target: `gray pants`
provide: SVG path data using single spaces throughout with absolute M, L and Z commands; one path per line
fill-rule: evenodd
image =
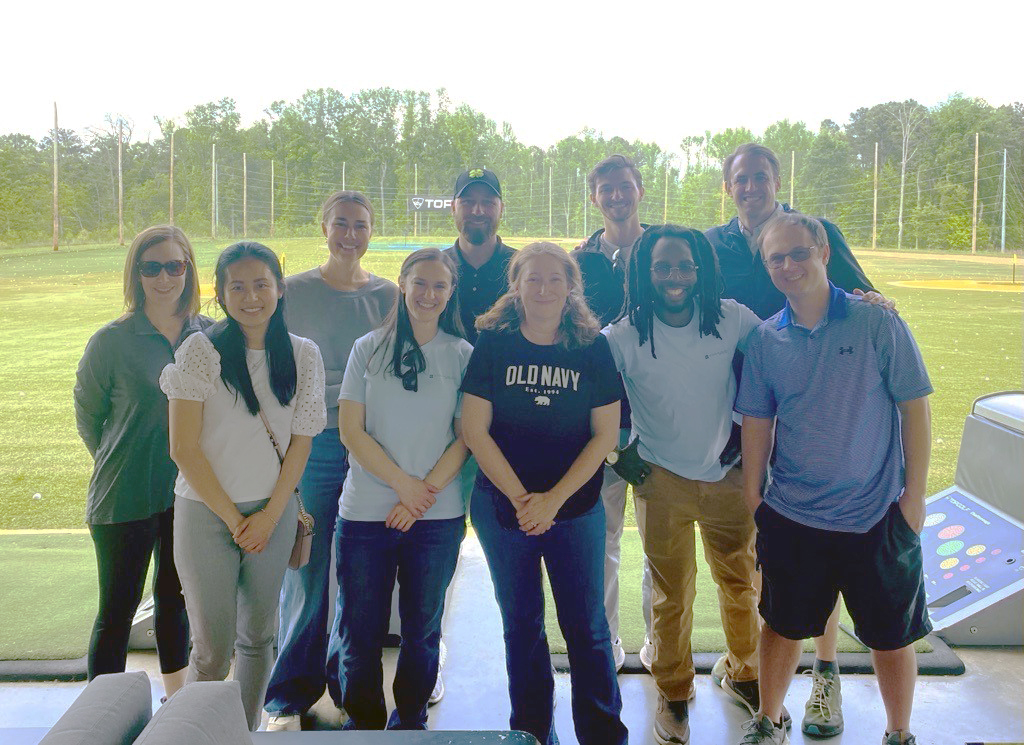
M 297 505 L 292 499 L 262 553 L 246 553 L 235 544 L 227 527 L 204 503 L 188 499 L 176 498 L 174 517 L 174 555 L 185 598 L 193 642 L 186 682 L 226 679 L 234 650 L 235 656 L 234 679 L 240 683 L 242 701 L 250 730 L 255 731 L 260 724 L 264 697 L 273 661 L 273 647 L 280 591 L 295 537 Z M 268 499 L 235 504 L 243 515 L 249 515 L 265 506 Z
M 607 619 L 613 645 L 619 642 L 619 571 L 627 489 L 627 484 L 609 465 L 603 467 L 603 482 L 600 494 L 605 508 L 606 522 L 604 595 Z M 643 558 L 642 593 L 642 610 L 645 622 L 646 640 L 652 639 L 652 582 L 649 564 L 645 553 Z M 629 430 L 621 430 L 620 441 L 621 446 L 628 444 Z

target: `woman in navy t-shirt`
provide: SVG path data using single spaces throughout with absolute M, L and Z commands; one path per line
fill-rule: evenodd
M 599 497 L 602 461 L 618 442 L 619 388 L 610 349 L 584 299 L 579 268 L 563 249 L 551 243 L 534 243 L 516 253 L 509 266 L 510 289 L 476 324 L 481 333 L 463 380 L 463 434 L 480 467 L 471 504 L 472 520 L 487 558 L 504 626 L 513 729 L 526 730 L 548 745 L 557 741 L 553 725 L 553 679 L 545 630 L 540 562 L 544 560 L 570 658 L 574 723 L 579 743 L 626 743 L 627 732 L 620 719 L 621 704 L 603 602 L 604 512 Z

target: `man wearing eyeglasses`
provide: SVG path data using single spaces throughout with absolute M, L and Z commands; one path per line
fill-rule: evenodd
M 740 146 L 723 161 L 724 187 L 736 206 L 737 214 L 729 223 L 709 229 L 704 233 L 716 251 L 725 286 L 723 297 L 734 299 L 751 309 L 761 318 L 769 318 L 781 310 L 786 298 L 774 284 L 760 257 L 758 243 L 763 231 L 780 216 L 795 213 L 791 206 L 776 201 L 776 194 L 781 185 L 778 159 L 771 149 L 753 142 Z M 820 737 L 838 735 L 843 728 L 837 649 L 839 614 L 837 605 L 824 634 L 815 639 L 816 657 L 813 669 L 812 691 L 806 705 L 802 728 L 805 733 Z M 892 310 L 895 305 L 876 292 L 851 251 L 838 227 L 826 220 L 820 220 L 831 248 L 826 266 L 828 279 L 839 288 L 851 293 L 862 295 L 871 303 L 883 303 Z M 715 665 L 712 674 L 713 681 L 752 713 L 758 708 L 756 689 L 745 690 L 738 685 L 723 655 Z M 735 426 L 728 450 L 734 459 L 739 455 L 739 427 Z M 741 361 L 738 357 L 734 365 L 739 376 Z
M 587 177 L 591 201 L 602 213 L 603 227 L 570 253 L 580 268 L 588 305 L 603 326 L 617 320 L 623 311 L 626 289 L 626 270 L 631 252 L 648 226 L 640 222 L 638 212 L 644 193 L 642 175 L 631 158 L 615 153 L 596 164 Z M 619 570 L 627 488 L 627 482 L 607 465 L 604 469 L 601 496 L 606 516 L 604 598 L 616 669 L 620 671 L 625 662 L 625 654 L 619 634 Z M 651 642 L 651 579 L 649 567 L 645 558 L 642 583 L 642 606 L 646 629 L 645 642 L 640 652 L 640 661 L 649 671 L 654 651 Z M 624 390 L 620 418 L 620 446 L 627 445 L 630 426 L 630 409 Z
M 890 309 L 868 303 L 830 283 L 827 273 L 831 250 L 823 223 L 803 215 L 787 214 L 774 219 L 761 236 L 763 264 L 786 301 L 784 308 L 758 327 L 748 342 L 736 411 L 742 414 L 743 495 L 758 527 L 757 560 L 762 572 L 759 709 L 747 726 L 742 745 L 788 742 L 781 720 L 782 701 L 798 662 L 802 639 L 822 633 L 841 591 L 862 643 L 870 648 L 887 719 L 883 745 L 914 745 L 909 725 L 917 666 L 912 644 L 932 630 L 927 614 L 920 542 L 931 439 L 928 397 L 933 391 L 919 351 L 905 323 Z M 775 449 L 770 485 L 763 487 L 774 440 Z
M 637 522 L 653 581 L 653 657 L 651 669 L 659 695 L 653 726 L 657 743 L 688 743 L 688 702 L 695 693 L 691 640 L 696 582 L 695 525 L 699 525 L 705 559 L 717 588 L 730 666 L 745 687 L 757 689 L 758 618 L 754 560 L 754 524 L 743 500 L 741 471 L 719 457 L 730 436 L 736 383 L 731 360 L 761 319 L 739 302 L 720 299 L 721 282 L 711 245 L 700 231 L 673 225 L 649 227 L 633 250 L 629 266 L 628 316 L 603 330 L 624 383 L 632 411 L 632 434 L 638 438 L 638 467 L 648 475 L 638 484 L 623 452 L 614 466 L 634 483 Z

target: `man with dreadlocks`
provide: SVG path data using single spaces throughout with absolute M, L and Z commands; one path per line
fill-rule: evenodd
M 651 472 L 634 490 L 637 522 L 653 578 L 653 675 L 660 694 L 653 732 L 658 743 L 687 743 L 689 736 L 687 703 L 694 695 L 694 669 L 690 643 L 696 571 L 694 522 L 700 525 L 706 560 L 717 585 L 730 665 L 736 684 L 757 690 L 757 650 L 759 627 L 754 576 L 754 524 L 742 498 L 742 476 L 720 457 L 730 436 L 736 383 L 731 360 L 761 319 L 737 301 L 720 298 L 721 279 L 715 252 L 701 231 L 666 224 L 649 228 L 632 251 L 629 265 L 625 316 L 605 329 L 617 368 L 622 375 L 632 411 L 632 436 L 639 439 L 638 453 Z

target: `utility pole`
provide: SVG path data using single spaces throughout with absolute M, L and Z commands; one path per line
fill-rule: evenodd
M 216 240 L 217 234 L 217 178 L 216 155 L 216 143 L 214 142 L 211 146 L 211 237 Z
M 795 150 L 791 150 L 790 191 L 790 198 L 789 202 L 791 207 L 794 207 L 795 195 Z
M 1007 149 L 1004 147 L 1003 156 L 1002 196 L 1001 215 L 1001 252 L 1006 252 L 1006 210 L 1007 188 Z
M 274 161 L 272 158 L 270 165 L 270 224 L 269 233 L 270 237 L 274 237 L 275 211 L 274 191 L 275 173 L 275 168 Z
M 583 233 L 585 238 L 589 236 L 589 233 L 587 225 L 589 194 L 589 190 L 585 180 L 584 182 L 584 194 L 583 225 L 584 229 Z
M 243 238 L 247 238 L 248 228 L 247 190 L 248 177 L 247 170 L 247 154 L 243 152 L 243 234 Z
M 664 195 L 663 206 L 663 224 L 667 224 L 668 198 L 668 189 L 670 166 L 668 162 L 666 162 L 665 173 Z
M 171 128 L 169 142 L 169 224 L 174 226 L 174 132 L 172 123 Z
M 119 115 L 118 120 L 118 160 L 117 165 L 118 187 L 118 226 L 119 246 L 125 246 L 124 235 L 123 208 L 123 171 L 122 167 L 123 151 L 123 120 Z
M 978 183 L 979 161 L 979 133 L 976 132 L 975 139 L 974 173 L 973 192 L 972 225 L 972 240 L 971 251 L 973 255 L 977 252 L 977 232 L 978 210 Z
M 553 168 L 549 165 L 549 212 L 548 233 L 548 237 L 552 237 L 553 233 L 553 221 L 552 217 L 553 213 L 552 208 Z
M 414 195 L 418 195 L 418 164 L 414 163 Z M 418 215 L 419 215 L 418 211 L 414 211 L 414 237 L 418 236 Z
M 58 147 L 57 143 L 58 137 L 58 124 L 57 105 L 54 101 L 54 124 L 52 141 L 53 159 L 53 197 L 52 201 L 53 221 L 53 238 L 52 248 L 54 252 L 59 250 L 58 236 L 59 232 L 58 177 Z
M 874 174 L 873 209 L 872 232 L 872 249 L 877 249 L 877 214 L 878 192 L 878 155 L 879 143 L 875 142 Z

